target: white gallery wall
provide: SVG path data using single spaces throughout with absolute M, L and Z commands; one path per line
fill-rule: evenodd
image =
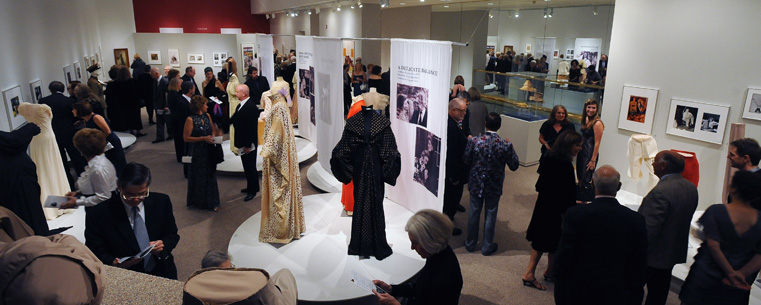
M 708 205 L 721 202 L 723 183 L 729 139 L 729 124 L 726 129 L 723 143 L 719 145 L 672 135 L 665 134 L 671 98 L 730 106 L 727 123 L 746 123 L 746 137 L 761 139 L 761 121 L 749 120 L 741 117 L 748 87 L 761 88 L 761 79 L 758 72 L 761 62 L 758 52 L 761 47 L 761 41 L 753 36 L 761 26 L 761 2 L 753 0 L 735 0 L 718 5 L 713 1 L 676 0 L 672 1 L 642 0 L 617 0 L 610 44 L 610 67 L 608 72 L 602 117 L 605 127 L 600 154 L 600 164 L 610 164 L 624 174 L 629 166 L 625 154 L 628 139 L 634 133 L 617 128 L 623 85 L 631 85 L 660 89 L 652 132 L 660 150 L 675 149 L 696 152 L 700 164 L 699 209 L 705 209 Z M 634 183 L 630 178 L 622 177 L 623 189 L 642 195 L 646 193 L 644 182 Z M 729 54 L 730 59 L 718 62 L 706 59 L 721 54 Z M 727 52 L 726 47 L 743 46 Z
M 38 79 L 42 81 L 44 96 L 49 95 L 48 84 L 54 80 L 64 81 L 63 67 L 79 61 L 80 67 L 85 68 L 84 56 L 94 55 L 100 45 L 105 66 L 114 65 L 113 48 L 128 48 L 130 55 L 134 54 L 134 43 L 132 35 L 135 31 L 132 1 L 114 1 L 79 0 L 61 1 L 29 0 L 27 1 L 0 1 L 0 25 L 3 41 L 0 48 L 0 90 L 5 90 L 18 85 L 21 89 L 23 100 L 29 102 L 31 98 L 30 82 Z M 6 124 L 7 118 L 0 118 L 0 124 Z M 89 77 L 83 74 L 83 79 Z
M 270 32 L 273 34 L 287 34 L 289 35 L 277 36 L 273 36 L 274 46 L 281 54 L 284 52 L 288 53 L 291 49 L 295 49 L 295 35 L 312 35 L 310 25 L 311 16 L 301 11 L 298 16 L 292 17 L 286 14 L 277 14 L 276 18 L 270 20 Z
M 431 29 L 431 6 L 416 6 L 405 8 L 389 8 L 381 10 L 381 37 L 386 38 L 426 39 L 430 39 Z M 390 41 L 383 41 L 381 45 L 381 66 L 388 67 L 390 63 Z
M 475 56 L 482 55 L 486 42 L 488 27 L 488 11 L 463 11 L 461 12 L 433 12 L 431 18 L 431 39 L 464 43 L 468 43 L 468 46 L 452 45 L 452 57 L 450 86 L 451 88 L 455 76 L 462 75 L 465 80 L 465 87 L 468 88 L 472 86 L 483 86 L 483 77 L 480 78 L 480 83 L 473 84 L 474 74 L 473 69 L 482 69 L 485 64 L 485 56 Z

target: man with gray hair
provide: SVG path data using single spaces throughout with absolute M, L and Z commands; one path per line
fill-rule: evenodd
M 215 250 L 209 250 L 205 255 L 202 260 L 202 268 L 230 268 L 234 267 L 231 262 L 231 256 L 228 252 Z
M 554 272 L 556 277 L 555 298 L 557 304 L 641 304 L 643 286 L 646 278 L 647 248 L 647 233 L 643 216 L 619 204 L 615 196 L 621 186 L 620 175 L 613 167 L 607 165 L 599 168 L 593 175 L 593 182 L 596 198 L 589 204 L 581 204 L 568 209 L 563 224 L 561 240 L 556 255 Z
M 647 297 L 645 305 L 666 304 L 672 276 L 673 265 L 686 262 L 689 232 L 691 220 L 698 204 L 698 190 L 694 184 L 681 176 L 685 166 L 685 159 L 678 153 L 667 149 L 656 154 L 653 163 L 654 174 L 660 178 L 658 183 L 644 198 L 638 212 L 645 217 L 649 248 L 647 252 L 648 259 L 647 268 Z

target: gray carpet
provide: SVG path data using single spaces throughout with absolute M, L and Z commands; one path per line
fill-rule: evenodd
M 504 193 L 501 199 L 494 241 L 499 244 L 498 252 L 486 258 L 478 252 L 470 253 L 464 249 L 465 234 L 452 238 L 450 243 L 460 261 L 464 282 L 460 304 L 554 304 L 553 283 L 545 283 L 548 291 L 541 291 L 523 286 L 520 279 L 529 261 L 530 245 L 525 239 L 525 231 L 528 225 L 536 198 L 534 187 L 537 177 L 536 166 L 519 168 L 516 172 L 507 171 L 504 187 Z M 230 238 L 239 225 L 261 209 L 261 198 L 259 193 L 252 201 L 243 202 L 244 194 L 240 193 L 246 182 L 243 175 L 217 174 L 222 209 L 218 212 L 186 208 L 187 181 L 183 178 L 182 165 L 175 161 L 173 143 L 169 141 L 155 144 L 150 143 L 155 137 L 155 125 L 147 127 L 142 131 L 149 134 L 127 149 L 127 161 L 143 163 L 151 169 L 153 177 L 151 191 L 169 194 L 173 203 L 175 216 L 181 239 L 174 253 L 180 280 L 184 280 L 200 267 L 200 261 L 208 249 L 227 250 Z M 317 160 L 313 158 L 301 164 L 301 182 L 304 196 L 321 193 L 306 180 L 306 169 Z M 466 213 L 457 213 L 454 225 L 465 230 L 467 222 Z M 377 304 L 373 297 L 342 303 L 345 304 Z M 543 257 L 537 270 L 538 275 L 542 274 L 547 264 L 546 257 Z M 667 304 L 679 304 L 677 295 L 671 292 Z M 461 203 L 467 207 L 470 198 L 466 190 Z M 143 113 L 143 122 L 147 122 L 147 116 Z

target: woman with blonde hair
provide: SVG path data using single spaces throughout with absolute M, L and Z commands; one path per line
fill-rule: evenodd
M 228 94 L 229 110 L 229 116 L 232 117 L 241 101 L 237 98 L 235 94 L 236 88 L 240 83 L 237 76 L 237 66 L 236 62 L 233 57 L 228 57 L 227 61 L 226 59 L 227 70 L 229 77 L 227 85 L 226 90 Z M 230 139 L 235 139 L 234 131 L 234 127 L 231 123 L 229 126 L 229 135 Z M 234 141 L 231 141 L 230 150 L 237 155 L 239 149 L 233 145 L 232 145 Z
M 577 156 L 576 165 L 577 178 L 579 182 L 584 181 L 590 181 L 593 174 L 596 168 L 599 152 L 600 145 L 604 129 L 604 125 L 599 116 L 599 103 L 594 99 L 589 99 L 584 103 L 583 110 L 584 111 L 582 120 L 581 133 L 583 137 L 583 142 L 582 149 Z
M 362 85 L 367 82 L 366 76 L 362 67 L 361 61 L 357 60 L 354 66 L 354 69 L 352 75 L 352 81 L 353 93 L 355 97 L 363 94 Z

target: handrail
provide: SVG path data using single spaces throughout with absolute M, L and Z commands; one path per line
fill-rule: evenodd
M 524 102 L 521 102 L 497 96 L 482 94 L 481 97 L 483 99 L 488 99 L 500 102 L 502 102 L 514 105 L 520 108 L 525 108 L 543 111 L 551 112 L 551 108 L 542 107 L 535 105 L 528 104 Z M 578 114 L 574 114 L 569 112 L 567 115 L 568 119 L 581 120 L 582 116 Z
M 551 82 L 562 83 L 582 87 L 586 87 L 596 89 L 605 89 L 604 86 L 584 84 L 580 83 L 576 83 L 562 80 L 556 80 L 538 77 L 512 73 L 505 73 L 492 71 L 488 71 L 481 69 L 474 69 L 473 71 L 477 72 L 481 72 L 498 75 L 511 76 L 541 81 L 547 81 Z

